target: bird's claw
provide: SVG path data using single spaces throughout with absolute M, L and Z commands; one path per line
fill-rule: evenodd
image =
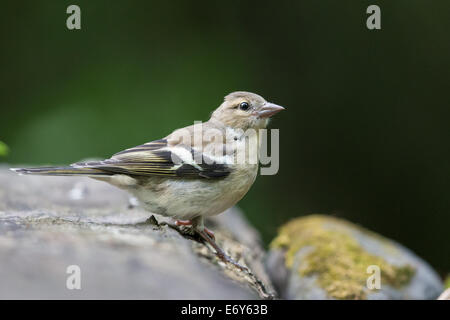
M 227 263 L 231 264 L 236 267 L 242 271 L 249 273 L 250 273 L 248 269 L 235 261 L 229 256 L 215 243 L 214 238 L 211 238 L 207 232 L 205 231 L 201 231 L 197 230 L 197 232 L 200 236 L 201 238 L 207 242 L 214 248 L 216 256 L 225 263 Z
M 245 272 L 249 273 L 249 270 L 235 261 L 222 250 L 215 242 L 215 236 L 212 231 L 205 227 L 200 230 L 194 227 L 193 229 L 204 241 L 208 243 L 214 248 L 216 256 L 225 263 L 231 264 L 241 270 Z M 176 226 L 184 226 L 193 225 L 193 222 L 190 220 L 176 220 L 175 223 Z
M 191 225 L 194 223 L 190 220 L 176 220 L 175 223 L 178 226 L 186 226 Z M 214 232 L 209 229 L 205 227 L 203 231 L 213 240 L 215 240 L 215 237 Z

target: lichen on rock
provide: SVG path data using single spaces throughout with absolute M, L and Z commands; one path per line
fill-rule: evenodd
M 369 275 L 366 270 L 368 266 L 375 265 L 380 267 L 382 283 L 395 288 L 399 288 L 409 283 L 415 272 L 415 268 L 408 264 L 399 266 L 389 263 L 381 257 L 366 251 L 350 233 L 345 228 L 357 228 L 366 233 L 370 232 L 348 222 L 334 218 L 320 215 L 312 215 L 295 219 L 286 224 L 280 229 L 279 234 L 271 243 L 271 248 L 286 249 L 285 260 L 286 268 L 292 269 L 297 253 L 303 248 L 311 248 L 303 258 L 304 263 L 299 264 L 297 272 L 302 276 L 317 276 L 316 280 L 319 286 L 325 290 L 330 297 L 337 299 L 367 299 L 367 294 L 366 282 Z M 331 222 L 336 225 L 344 228 L 327 228 L 326 224 Z
M 450 287 L 450 275 L 447 275 L 444 281 L 444 284 L 445 288 L 449 289 Z

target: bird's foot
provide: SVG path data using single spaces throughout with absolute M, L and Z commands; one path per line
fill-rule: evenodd
M 216 252 L 215 253 L 218 258 L 224 262 L 227 263 L 234 265 L 236 267 L 241 270 L 249 273 L 249 270 L 245 267 L 235 261 L 222 250 L 216 243 L 214 238 L 209 236 L 209 234 L 206 230 L 199 230 L 195 229 L 196 232 L 201 238 L 212 246 Z
M 175 223 L 176 226 L 186 226 L 193 225 L 192 229 L 204 242 L 208 243 L 212 246 L 215 251 L 216 256 L 221 260 L 226 263 L 232 264 L 239 269 L 246 272 L 249 272 L 249 270 L 235 261 L 229 256 L 217 245 L 215 241 L 215 237 L 213 232 L 207 228 L 202 225 L 204 224 L 198 225 L 194 222 L 190 220 L 176 220 Z
M 194 223 L 190 220 L 176 220 L 175 223 L 178 226 L 186 226 L 191 225 Z M 215 240 L 215 237 L 214 232 L 205 227 L 204 228 L 204 232 L 213 240 Z

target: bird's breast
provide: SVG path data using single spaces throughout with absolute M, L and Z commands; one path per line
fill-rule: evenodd
M 231 172 L 227 177 L 219 179 L 176 179 L 170 178 L 150 177 L 145 184 L 141 185 L 132 191 L 146 209 L 154 213 L 172 217 L 179 219 L 191 219 L 197 216 L 210 216 L 218 214 L 224 211 L 237 203 L 247 192 L 255 180 L 257 173 L 258 165 L 235 165 L 230 168 Z

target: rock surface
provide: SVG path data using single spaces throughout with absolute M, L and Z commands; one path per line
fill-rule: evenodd
M 443 290 L 442 282 L 434 270 L 425 262 L 408 249 L 397 243 L 343 220 L 331 217 L 319 215 L 313 215 L 296 219 L 284 225 L 272 243 L 267 260 L 267 267 L 281 298 L 292 299 L 436 299 Z M 381 274 L 378 290 L 375 275 L 377 266 Z
M 438 298 L 438 300 L 450 300 L 450 288 L 449 288 L 445 290 Z
M 251 269 L 249 274 L 231 265 L 222 263 L 207 246 L 197 241 L 187 238 L 166 225 L 159 225 L 148 219 L 151 214 L 138 207 L 130 206 L 130 198 L 127 193 L 104 183 L 86 178 L 64 177 L 20 176 L 4 168 L 0 169 L 0 299 L 156 299 L 248 299 L 271 298 L 274 292 L 263 266 L 264 251 L 261 247 L 258 234 L 246 221 L 236 207 L 205 223 L 216 232 L 217 243 L 236 260 Z M 75 274 L 67 273 L 67 267 L 77 265 L 81 272 L 81 289 L 68 289 L 66 283 Z M 154 215 L 159 223 L 170 220 Z

